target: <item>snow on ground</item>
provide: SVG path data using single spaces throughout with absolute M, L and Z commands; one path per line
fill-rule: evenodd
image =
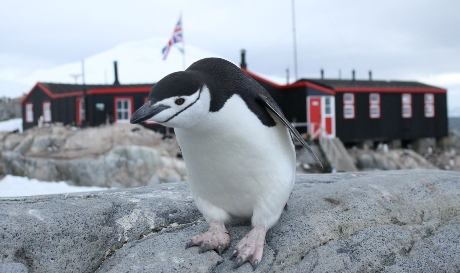
M 99 191 L 103 190 L 107 190 L 107 188 L 95 187 L 87 187 L 71 186 L 64 182 L 45 182 L 39 181 L 35 179 L 30 179 L 26 177 L 22 177 L 9 175 L 6 175 L 0 182 L 0 197 L 8 197 L 27 196 L 40 195 L 57 194 L 79 192 Z
M 15 118 L 17 119 L 12 119 L 4 121 L 0 121 L 0 132 L 4 131 L 8 132 L 12 132 L 16 130 L 20 130 L 18 131 L 22 132 L 22 118 Z

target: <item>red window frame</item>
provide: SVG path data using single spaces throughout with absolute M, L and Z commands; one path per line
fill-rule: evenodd
M 403 118 L 412 118 L 412 95 L 409 93 L 403 93 L 401 96 L 402 107 L 401 109 Z M 405 108 L 409 109 L 409 114 L 405 114 Z M 406 97 L 406 101 L 405 99 Z
M 355 102 L 354 93 L 343 93 L 343 105 L 344 103 L 343 110 L 343 115 L 344 119 L 354 119 L 355 117 Z M 351 109 L 352 113 L 351 115 L 346 115 L 347 109 Z M 351 100 L 347 101 L 344 99 L 348 96 L 350 96 Z
M 376 119 L 381 117 L 381 112 L 380 101 L 381 101 L 379 93 L 370 93 L 369 96 L 369 117 L 372 119 Z M 378 109 L 378 113 L 377 115 L 373 115 L 372 112 L 372 110 L 373 108 Z M 378 99 L 374 101 L 371 99 L 374 98 L 373 97 Z
M 134 111 L 133 110 L 134 106 L 133 99 L 134 98 L 126 96 L 124 97 L 115 97 L 114 100 L 114 121 L 117 122 L 129 122 L 129 120 L 131 117 Z M 128 100 L 129 102 L 129 114 L 128 119 L 124 120 L 119 120 L 118 117 L 118 109 L 117 102 L 121 100 Z
M 27 123 L 31 123 L 34 122 L 34 116 L 33 107 L 33 103 L 26 103 L 25 106 L 25 120 Z M 31 106 L 31 119 L 29 119 L 28 110 L 28 106 Z
M 435 97 L 433 93 L 426 93 L 424 96 L 424 116 L 427 118 L 433 118 L 435 115 Z M 432 108 L 431 112 L 426 110 L 430 108 Z M 431 96 L 431 100 L 426 99 Z
M 49 101 L 44 101 L 42 104 L 42 108 L 43 122 L 50 122 L 52 121 L 52 117 L 51 102 Z M 49 117 L 47 118 L 45 114 L 45 105 L 49 104 L 47 105 L 49 105 Z

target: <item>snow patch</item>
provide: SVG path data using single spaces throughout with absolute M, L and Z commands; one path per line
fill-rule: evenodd
M 17 119 L 12 119 L 4 121 L 0 121 L 0 132 L 12 132 L 17 130 L 20 132 L 22 132 L 22 118 L 15 118 Z
M 95 187 L 86 187 L 72 186 L 63 181 L 59 182 L 46 182 L 40 181 L 36 179 L 30 179 L 26 177 L 22 177 L 10 175 L 6 175 L 0 182 L 0 197 L 8 197 L 31 196 L 40 195 L 59 194 L 81 192 L 98 191 L 107 190 L 107 188 Z

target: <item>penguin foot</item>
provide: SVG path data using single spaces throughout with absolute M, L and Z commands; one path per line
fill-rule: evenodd
M 224 225 L 225 224 L 220 224 L 212 222 L 210 226 L 208 231 L 202 234 L 193 237 L 186 245 L 186 249 L 192 246 L 200 246 L 199 254 L 205 252 L 209 250 L 216 250 L 220 256 L 222 253 L 229 246 L 230 242 L 230 238 L 229 234 Z
M 265 228 L 261 226 L 255 226 L 237 245 L 234 250 L 230 259 L 236 258 L 234 268 L 237 268 L 246 262 L 250 262 L 254 271 L 260 263 L 262 258 L 266 232 Z

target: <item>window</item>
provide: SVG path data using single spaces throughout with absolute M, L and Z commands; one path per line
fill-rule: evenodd
M 406 94 L 402 94 L 402 103 L 405 104 L 411 104 L 411 94 L 404 93 Z
M 50 122 L 52 121 L 51 110 L 51 102 L 43 102 L 43 121 L 46 122 Z
M 434 117 L 435 113 L 434 109 L 434 105 L 432 104 L 425 104 L 424 113 L 425 113 L 425 117 Z
M 344 93 L 343 98 L 344 104 L 354 104 L 354 94 L 352 93 Z
M 77 98 L 77 119 L 76 124 L 78 125 L 82 125 L 86 118 L 86 111 L 85 102 L 84 98 Z
M 380 105 L 376 104 L 372 104 L 371 106 L 370 104 L 370 118 L 380 118 Z
M 411 118 L 412 116 L 412 105 L 411 94 L 404 93 L 403 95 L 402 93 L 402 117 L 405 118 Z
M 369 96 L 370 105 L 371 104 L 379 104 L 380 102 L 380 94 L 376 93 L 371 93 Z
M 351 119 L 355 117 L 355 112 L 354 105 L 344 105 L 344 118 L 347 119 Z
M 369 114 L 370 118 L 380 118 L 380 94 L 376 93 L 370 93 L 369 96 Z
M 355 111 L 354 98 L 354 94 L 352 93 L 344 93 L 343 95 L 344 111 L 343 115 L 345 119 L 351 119 L 355 118 Z
M 434 95 L 430 93 L 428 93 L 424 95 L 424 100 L 425 104 L 429 104 L 434 103 Z
M 429 93 L 428 93 L 424 95 L 424 111 L 425 117 L 430 118 L 434 117 L 435 115 L 434 96 L 433 94 Z
M 34 121 L 33 104 L 31 103 L 26 103 L 26 109 L 25 107 L 26 113 L 26 122 L 34 122 Z
M 133 98 L 129 97 L 124 98 L 118 97 L 119 98 L 115 98 L 115 121 L 118 122 L 129 122 L 130 116 L 131 118 L 132 108 L 132 99 Z
M 412 116 L 412 106 L 409 104 L 403 104 L 402 107 L 402 117 L 405 118 L 411 118 Z

